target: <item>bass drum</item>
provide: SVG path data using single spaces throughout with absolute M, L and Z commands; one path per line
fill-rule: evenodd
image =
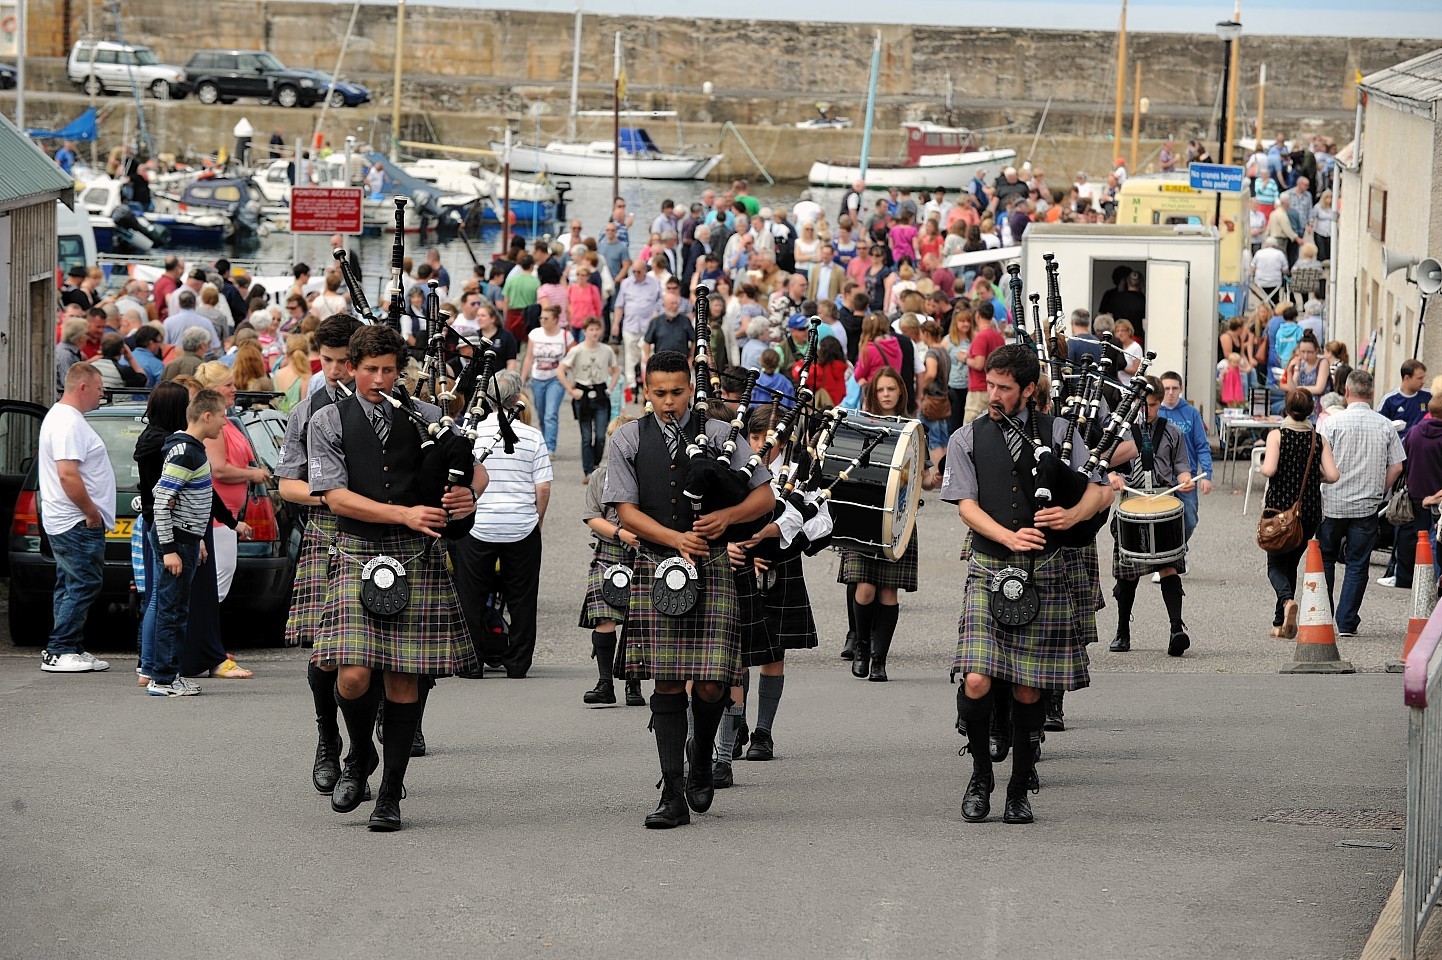
M 857 547 L 894 562 L 904 556 L 914 530 L 921 486 L 925 440 L 920 423 L 913 419 L 877 416 L 849 410 L 835 430 L 821 463 L 822 488 L 830 488 L 829 508 L 833 521 L 832 540 L 839 546 Z M 865 460 L 853 468 L 849 465 L 870 445 Z M 839 479 L 842 471 L 847 471 L 847 478 Z

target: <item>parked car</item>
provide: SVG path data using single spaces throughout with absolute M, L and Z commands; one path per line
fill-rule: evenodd
M 0 63 L 0 90 L 14 88 L 17 84 L 17 71 L 15 66 L 11 64 Z
M 44 645 L 51 629 L 56 564 L 41 526 L 36 455 L 40 422 L 46 410 L 34 404 L 7 400 L 0 401 L 0 489 L 9 531 L 9 628 L 16 645 Z M 239 542 L 237 567 L 230 594 L 221 609 L 223 624 L 245 630 L 239 637 L 261 643 L 282 644 L 303 526 L 296 509 L 281 498 L 274 478 L 244 518 L 254 531 L 251 540 Z M 107 531 L 102 592 L 91 612 L 92 619 L 103 617 L 112 607 L 128 607 L 133 598 L 131 536 L 139 511 L 138 473 L 133 458 L 134 446 L 144 427 L 144 405 L 126 395 L 125 399 L 103 405 L 86 416 L 105 444 L 117 477 L 116 527 Z M 232 420 L 246 432 L 260 464 L 274 471 L 284 435 L 287 416 L 270 408 L 248 408 L 232 413 Z M 17 462 L 21 450 L 29 451 Z
M 295 72 L 308 74 L 315 79 L 321 91 L 320 100 L 328 99 L 331 108 L 357 107 L 372 100 L 370 92 L 365 86 L 355 82 L 346 80 L 337 81 L 329 74 L 322 71 L 297 68 Z
M 227 50 L 203 50 L 193 54 L 185 68 L 197 97 L 203 103 L 231 103 L 242 97 L 253 97 L 285 107 L 309 107 L 326 97 L 326 84 L 318 80 L 312 71 L 286 68 L 275 56 L 263 51 Z
M 183 99 L 191 89 L 185 70 L 177 66 L 162 63 L 149 47 L 132 45 L 109 41 L 84 41 L 75 42 L 67 62 L 67 79 L 87 94 L 100 95 L 111 92 L 130 92 L 135 89 L 147 91 L 157 99 Z

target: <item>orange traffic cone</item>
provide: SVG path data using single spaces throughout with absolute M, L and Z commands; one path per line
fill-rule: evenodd
M 1404 673 L 1403 662 L 1422 632 L 1437 603 L 1437 583 L 1433 563 L 1433 552 L 1428 531 L 1419 531 L 1414 568 L 1412 592 L 1412 611 L 1406 635 L 1401 659 L 1387 662 L 1387 672 Z
M 1299 626 L 1293 661 L 1282 666 L 1279 673 L 1356 673 L 1351 663 L 1340 658 L 1331 608 L 1327 593 L 1319 543 L 1315 538 L 1308 542 L 1302 590 L 1299 601 L 1300 609 Z

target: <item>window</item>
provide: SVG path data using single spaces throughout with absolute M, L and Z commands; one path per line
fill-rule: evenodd
M 112 65 L 117 63 L 117 51 L 110 49 L 102 49 L 95 52 L 94 63 L 104 65 Z
M 238 201 L 242 199 L 240 190 L 236 185 L 230 184 L 225 184 L 215 188 L 213 195 L 216 199 L 223 201 L 232 202 Z
M 151 66 L 158 65 L 159 61 L 157 57 L 149 48 L 143 47 L 134 48 L 132 55 L 138 64 L 144 66 Z
M 87 189 L 82 196 L 81 203 L 88 206 L 104 207 L 108 204 L 110 197 L 110 192 L 108 188 L 102 187 Z
M 127 493 L 137 491 L 139 479 L 138 466 L 134 459 L 135 444 L 145 427 L 138 411 L 134 417 L 108 416 L 87 416 L 87 421 L 94 429 L 104 443 L 115 474 L 118 490 Z
M 261 68 L 262 64 L 259 58 L 254 55 L 243 55 L 238 58 L 237 69 L 243 72 L 255 72 Z
M 1369 187 L 1367 213 L 1367 229 L 1370 234 L 1379 241 L 1385 242 L 1387 188 L 1379 183 L 1371 183 Z
M 268 53 L 260 53 L 255 58 L 259 64 L 269 70 L 276 71 L 281 71 L 287 69 L 278 60 Z

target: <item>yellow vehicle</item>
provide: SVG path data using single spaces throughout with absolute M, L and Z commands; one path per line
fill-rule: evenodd
M 1121 188 L 1117 210 L 1117 224 L 1122 225 L 1152 225 L 1185 224 L 1216 226 L 1220 237 L 1218 265 L 1218 314 L 1224 318 L 1236 315 L 1244 299 L 1243 294 L 1246 289 L 1251 197 L 1248 190 L 1238 193 L 1195 189 L 1190 186 L 1188 174 L 1180 173 L 1130 176 Z

